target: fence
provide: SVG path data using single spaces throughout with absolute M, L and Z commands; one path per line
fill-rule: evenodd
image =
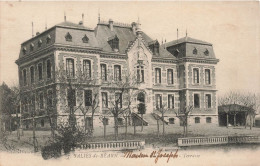
M 129 140 L 127 141 L 114 141 L 96 142 L 87 142 L 89 143 L 79 145 L 78 148 L 82 149 L 99 150 L 128 150 L 139 149 L 143 149 L 145 144 L 145 142 L 143 141 Z
M 260 137 L 256 136 L 213 136 L 211 137 L 198 137 L 182 138 L 178 138 L 178 146 L 188 146 L 203 145 L 207 145 L 222 144 L 239 143 L 260 143 Z

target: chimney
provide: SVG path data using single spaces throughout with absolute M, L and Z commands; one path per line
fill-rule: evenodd
M 132 22 L 131 26 L 132 24 L 132 30 L 135 36 L 136 34 L 136 22 Z
M 112 32 L 113 30 L 113 20 L 111 19 L 109 19 L 109 27 Z
M 81 21 L 80 20 L 79 25 L 83 25 L 83 21 Z

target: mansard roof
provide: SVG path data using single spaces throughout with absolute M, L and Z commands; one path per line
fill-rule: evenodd
M 109 44 L 108 45 L 108 41 L 109 39 L 115 37 L 113 36 L 117 36 L 119 40 L 119 48 L 118 52 L 123 54 L 126 53 L 127 50 L 136 39 L 136 34 L 134 34 L 134 33 L 131 26 L 126 24 L 115 24 L 113 25 L 113 29 L 112 31 L 109 27 L 109 24 L 107 23 L 101 22 L 103 23 L 99 23 L 95 29 L 96 38 L 98 42 L 100 47 L 105 51 L 109 52 L 113 52 L 113 50 Z M 167 51 L 167 50 L 160 46 L 159 47 L 159 56 L 156 57 L 166 57 L 175 59 L 176 58 Z M 148 43 L 155 41 L 145 33 L 143 32 L 142 31 L 142 36 L 144 44 L 148 47 Z
M 212 44 L 208 42 L 196 39 L 186 36 L 187 37 L 179 38 L 181 39 L 171 41 L 164 44 L 167 48 L 168 47 L 179 44 L 184 43 L 192 43 L 197 44 L 208 45 L 212 46 Z

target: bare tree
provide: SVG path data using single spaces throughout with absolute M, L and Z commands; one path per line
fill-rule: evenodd
M 110 94 L 108 108 L 109 112 L 111 113 L 114 118 L 114 122 L 115 140 L 118 140 L 118 120 L 119 116 L 124 115 L 122 114 L 127 114 L 131 113 L 131 107 L 130 109 L 132 99 L 131 98 L 132 90 L 134 89 L 134 85 L 135 81 L 132 81 L 135 79 L 131 79 L 130 81 L 130 76 L 126 75 L 123 80 L 111 81 L 111 82 L 109 86 L 109 90 Z M 123 101 L 127 101 L 127 104 L 123 104 Z M 124 113 L 127 111 L 128 111 L 128 113 Z
M 163 136 L 165 136 L 165 123 L 168 124 L 164 119 L 165 115 L 165 114 L 168 110 L 167 106 L 166 105 L 162 105 L 161 108 L 157 107 L 156 110 L 161 113 L 161 117 L 158 118 L 162 121 L 163 127 Z
M 193 106 L 186 106 L 182 112 L 175 112 L 177 118 L 179 118 L 183 123 L 183 128 L 184 126 L 183 130 L 184 129 L 183 133 L 184 137 L 186 137 L 188 132 L 188 118 L 193 109 Z

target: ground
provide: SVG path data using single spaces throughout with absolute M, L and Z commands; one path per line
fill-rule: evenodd
M 163 138 L 162 131 L 162 125 L 160 125 L 160 136 L 158 139 L 157 130 L 157 125 L 152 125 L 150 126 L 144 126 L 144 130 L 145 131 L 141 132 L 141 128 L 139 125 L 136 129 L 137 133 L 134 137 L 134 130 L 132 126 L 128 127 L 127 140 L 131 140 L 135 139 L 140 140 L 145 140 L 146 147 L 169 147 L 176 146 L 177 138 L 182 137 L 183 131 L 183 127 L 175 125 L 165 125 L 165 135 Z M 188 137 L 203 136 L 212 136 L 235 135 L 256 135 L 260 136 L 260 128 L 253 127 L 250 131 L 249 127 L 245 129 L 244 127 L 228 127 L 230 128 L 215 126 L 217 125 L 203 124 L 198 124 L 189 126 L 188 131 Z M 19 149 L 23 151 L 27 151 L 32 152 L 33 150 L 32 141 L 33 143 L 32 136 L 32 131 L 28 130 L 24 132 L 24 136 L 22 136 L 20 141 L 17 140 L 17 131 L 10 132 L 12 133 L 7 133 L 7 140 L 8 145 L 12 145 L 17 149 Z M 114 128 L 107 128 L 107 133 L 106 139 L 104 139 L 103 130 L 102 126 L 94 129 L 94 138 L 89 141 L 97 142 L 95 141 L 114 140 Z M 50 138 L 51 132 L 49 131 L 36 131 L 36 135 L 38 143 L 40 148 L 46 144 Z M 123 126 L 119 128 L 119 140 L 125 140 L 125 127 Z M 4 150 L 5 148 L 2 143 L 0 146 L 0 150 Z

